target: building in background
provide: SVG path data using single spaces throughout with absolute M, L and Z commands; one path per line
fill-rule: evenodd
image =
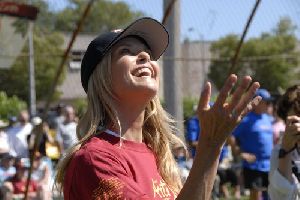
M 178 62 L 182 62 L 182 74 L 181 72 L 182 80 L 182 91 L 183 97 L 195 98 L 199 98 L 200 91 L 202 90 L 204 82 L 208 80 L 207 74 L 209 73 L 210 60 L 211 58 L 210 48 L 212 41 L 190 41 L 186 40 L 181 44 L 182 50 L 182 56 L 179 58 L 177 58 Z M 72 48 L 65 80 L 64 80 L 63 84 L 58 87 L 58 90 L 62 93 L 60 101 L 65 102 L 70 102 L 75 99 L 81 98 L 85 98 L 86 95 L 81 85 L 80 74 L 80 70 L 81 60 L 87 47 L 91 40 L 98 36 L 94 34 L 80 34 L 76 39 Z M 71 34 L 64 34 L 64 42 L 63 49 L 67 48 L 67 46 L 71 38 Z M 160 96 L 163 100 L 163 80 L 160 83 Z M 162 60 L 160 60 L 159 64 L 161 67 L 161 80 L 163 76 L 163 71 Z M 297 49 L 300 52 L 300 42 L 298 42 Z M 300 66 L 295 69 L 300 71 Z

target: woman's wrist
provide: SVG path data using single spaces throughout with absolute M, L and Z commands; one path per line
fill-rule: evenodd
M 224 143 L 218 142 L 205 138 L 200 138 L 199 142 L 198 143 L 197 152 L 203 151 L 206 153 L 204 154 L 215 155 L 219 155 L 222 149 Z
M 292 152 L 296 147 L 296 145 L 295 145 L 291 147 L 291 145 L 286 145 L 282 144 L 279 150 L 278 157 L 279 159 L 283 159 L 284 158 Z

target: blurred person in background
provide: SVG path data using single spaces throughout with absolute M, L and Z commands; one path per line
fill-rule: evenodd
M 256 91 L 256 96 L 261 96 L 262 100 L 256 108 L 250 113 L 244 117 L 240 125 L 234 130 L 233 134 L 230 139 L 230 143 L 235 155 L 239 155 L 242 159 L 242 165 L 243 169 L 242 173 L 244 181 L 244 185 L 246 189 L 250 189 L 250 200 L 259 200 L 263 196 L 261 191 L 266 191 L 268 184 L 268 173 L 270 169 L 270 163 L 271 153 L 273 146 L 273 117 L 268 114 L 270 104 L 273 99 L 270 94 L 266 89 L 260 89 Z
M 2 196 L 3 194 L 3 199 L 6 200 L 19 199 L 24 198 L 24 194 L 26 186 L 27 176 L 29 165 L 24 159 L 25 158 L 16 158 L 14 166 L 15 166 L 16 171 L 15 175 L 6 180 L 3 184 L 1 188 Z M 37 185 L 35 181 L 31 180 L 30 181 L 29 185 L 28 194 L 29 200 L 38 200 L 37 191 Z
M 280 142 L 274 147 L 272 151 L 271 164 L 271 169 L 269 175 L 269 181 L 270 183 L 268 189 L 269 195 L 272 200 L 300 200 L 300 85 L 295 85 L 288 88 L 285 93 L 281 98 L 278 103 L 278 107 L 277 112 L 278 116 L 282 118 L 286 122 L 286 127 L 285 131 L 281 136 Z
M 229 190 L 228 189 L 227 183 L 230 183 L 234 193 L 234 199 L 238 200 L 239 199 L 241 198 L 240 190 L 240 186 L 238 182 L 238 178 L 237 173 L 232 167 L 233 158 L 231 152 L 230 146 L 226 142 L 223 147 L 220 155 L 218 168 L 217 173 L 220 179 L 219 188 L 220 186 L 220 194 L 221 196 L 222 194 L 225 199 L 230 199 L 232 198 Z
M 68 149 L 74 145 L 78 140 L 77 141 L 76 130 L 77 124 L 75 121 L 76 117 L 74 108 L 72 106 L 68 105 L 64 107 L 63 116 L 64 114 L 64 121 L 58 125 L 56 136 L 56 140 L 59 142 L 62 154 Z
M 9 116 L 8 119 L 8 126 L 5 128 L 8 129 L 12 127 L 15 126 L 18 121 L 18 118 L 15 116 Z
M 191 158 L 194 158 L 196 153 L 196 146 L 197 148 L 199 138 L 200 130 L 199 120 L 196 111 L 197 113 L 197 105 L 194 105 L 193 108 L 194 115 L 187 119 L 186 124 L 186 138 L 190 152 L 191 156 Z
M 38 143 L 38 150 L 42 155 L 43 156 L 47 156 L 46 153 L 46 144 L 47 142 L 52 143 L 54 143 L 54 139 L 51 135 L 49 130 L 49 126 L 47 122 L 41 122 L 42 124 L 42 130 L 41 137 L 39 141 L 37 141 Z M 38 133 L 36 130 L 35 132 L 34 132 L 28 136 L 27 140 L 28 140 L 29 149 L 31 150 L 33 149 L 35 140 Z
M 52 129 L 57 129 L 59 125 L 63 123 L 65 119 L 64 112 L 65 105 L 66 104 L 60 103 L 56 106 L 55 110 L 55 114 L 53 120 L 54 121 L 50 124 Z
M 9 152 L 10 148 L 9 145 L 8 136 L 6 132 L 5 133 L 5 128 L 1 128 L 0 126 L 0 155 L 5 153 Z
M 0 161 L 0 185 L 1 185 L 9 178 L 15 175 L 16 171 L 16 170 L 14 166 L 14 157 L 8 153 L 3 153 L 5 154 L 1 154 Z
M 225 140 L 242 118 L 258 104 L 261 98 L 252 99 L 259 85 L 256 81 L 253 85 L 251 77 L 245 76 L 233 94 L 229 102 L 225 103 L 231 91 L 237 82 L 237 76 L 232 74 L 227 79 L 214 105 L 210 108 L 209 103 L 211 95 L 211 83 L 206 83 L 199 102 L 197 112 L 201 125 L 202 132 L 190 174 L 183 186 L 179 175 L 177 165 L 171 150 L 171 145 L 183 144 L 175 133 L 174 121 L 163 109 L 158 96 L 160 69 L 157 61 L 168 46 L 168 34 L 162 23 L 150 18 L 142 18 L 135 21 L 124 30 L 116 30 L 102 34 L 94 39 L 89 45 L 82 61 L 81 70 L 81 77 L 83 88 L 87 92 L 88 108 L 77 128 L 78 143 L 71 148 L 59 164 L 56 180 L 63 191 L 65 200 L 76 199 L 149 199 L 206 200 L 210 198 L 218 163 L 219 155 Z
M 275 145 L 279 143 L 280 136 L 284 133 L 285 129 L 285 124 L 284 120 L 280 117 L 279 117 L 277 112 L 278 110 L 278 98 L 277 96 L 277 100 L 273 102 L 274 111 L 273 114 L 274 119 L 273 124 L 273 145 Z
M 180 175 L 183 183 L 185 182 L 189 174 L 189 173 L 191 166 L 188 162 L 189 158 L 188 152 L 186 148 L 185 150 L 185 146 L 181 145 L 178 145 L 173 147 L 173 152 L 175 160 L 177 163 L 180 171 Z
M 18 123 L 7 130 L 8 137 L 8 141 L 10 146 L 10 153 L 16 157 L 18 157 L 27 158 L 29 155 L 27 138 L 31 133 L 33 127 L 29 120 L 29 115 L 28 111 L 24 110 L 19 113 L 18 119 Z
M 44 156 L 38 151 L 36 151 L 35 154 L 35 158 L 33 162 L 33 169 L 31 179 L 36 182 L 37 188 L 37 196 L 38 196 L 40 200 L 50 200 L 52 199 L 51 190 L 51 182 L 50 184 L 52 173 L 52 167 L 48 165 L 52 163 L 47 162 L 47 160 L 44 160 Z

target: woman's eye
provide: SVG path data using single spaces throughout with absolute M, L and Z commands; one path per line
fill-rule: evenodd
M 130 49 L 126 48 L 122 48 L 120 51 L 121 54 L 130 54 L 131 53 Z

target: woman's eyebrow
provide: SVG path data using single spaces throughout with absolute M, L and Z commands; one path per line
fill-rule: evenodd
M 128 42 L 123 42 L 125 43 L 120 43 L 116 46 L 117 48 L 127 46 L 125 47 L 129 47 L 133 46 L 133 44 Z

